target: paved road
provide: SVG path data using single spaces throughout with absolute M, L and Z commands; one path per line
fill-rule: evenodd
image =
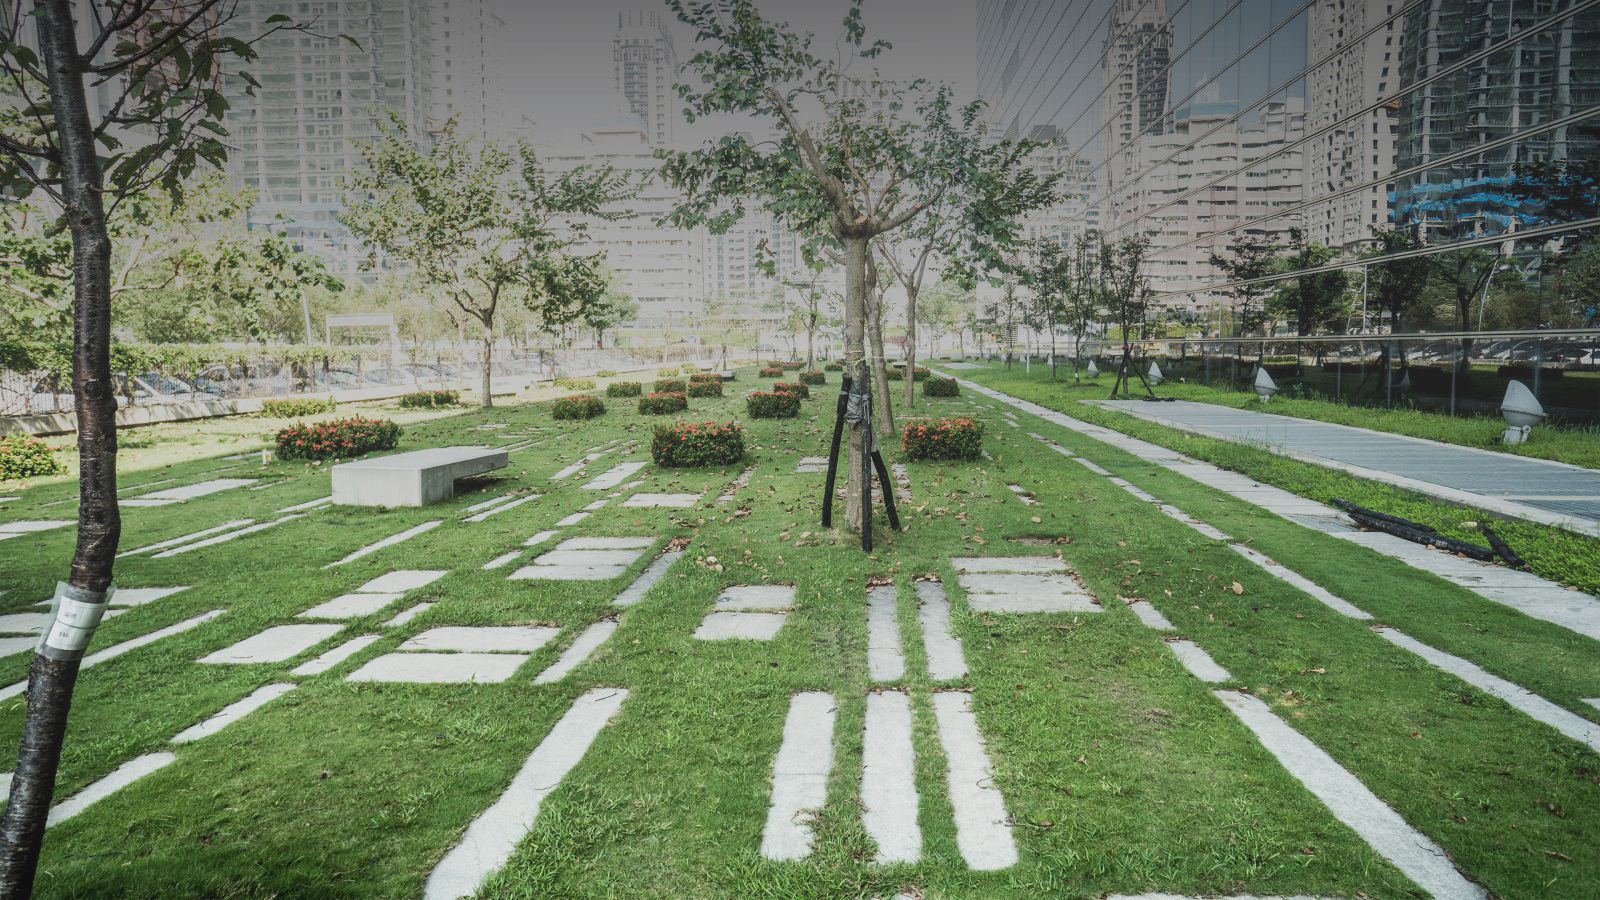
M 1095 401 L 1099 405 L 1191 432 L 1258 445 L 1302 460 L 1341 469 L 1360 468 L 1360 474 L 1506 514 L 1548 522 L 1566 520 L 1566 524 L 1592 534 L 1600 534 L 1600 472 L 1546 461 L 1346 426 L 1189 401 L 1155 403 L 1137 400 Z

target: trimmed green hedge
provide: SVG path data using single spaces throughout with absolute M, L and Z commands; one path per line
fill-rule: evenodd
M 747 395 L 747 411 L 751 418 L 797 418 L 801 405 L 799 396 L 791 393 L 773 391 L 775 392 L 754 392 Z
M 296 418 L 336 411 L 337 405 L 333 399 L 307 398 L 288 398 L 284 399 L 268 399 L 263 401 L 260 415 L 271 418 Z
M 808 386 L 802 383 L 794 383 L 778 382 L 773 385 L 773 392 L 784 392 L 794 394 L 803 399 L 810 399 L 810 391 Z
M 820 371 L 804 371 L 799 374 L 799 379 L 800 383 L 808 385 L 821 385 L 826 383 L 826 377 L 824 373 Z
M 982 424 L 967 418 L 946 418 L 930 422 L 913 422 L 906 425 L 902 434 L 902 449 L 909 460 L 977 460 L 981 455 Z
M 607 386 L 606 396 L 615 398 L 636 397 L 642 395 L 642 384 L 638 382 L 615 382 Z
M 960 393 L 959 386 L 955 379 L 943 378 L 931 378 L 924 383 L 923 392 L 924 397 L 957 397 Z
M 349 418 L 312 424 L 296 423 L 278 432 L 275 439 L 277 458 L 285 460 L 302 459 L 317 460 L 358 457 L 374 451 L 394 449 L 398 444 L 402 428 L 390 420 L 380 420 L 357 416 Z
M 832 362 L 825 364 L 824 369 L 826 371 L 839 372 L 844 372 L 844 364 L 837 362 Z
M 596 383 L 594 379 L 590 378 L 580 378 L 572 377 L 570 378 L 558 378 L 554 381 L 555 386 L 567 390 L 588 391 L 596 388 Z
M 559 420 L 585 420 L 604 414 L 607 408 L 600 398 L 590 395 L 574 395 L 557 399 L 552 405 L 552 417 Z
M 661 379 L 654 382 L 654 390 L 659 393 L 670 392 L 682 393 L 686 391 L 686 382 L 680 379 Z
M 695 382 L 688 385 L 687 390 L 687 396 L 693 398 L 723 397 L 723 385 L 719 380 L 714 382 Z
M 759 376 L 763 378 L 778 378 L 782 377 L 784 373 L 782 368 L 779 366 L 777 367 L 767 367 L 760 369 Z
M 65 465 L 55 458 L 53 450 L 43 441 L 28 435 L 14 434 L 0 437 L 0 481 L 67 474 Z
M 745 449 L 742 428 L 733 422 L 721 423 L 710 421 L 702 423 L 679 423 L 657 426 L 651 445 L 652 459 L 659 465 L 665 467 L 701 467 L 733 464 L 744 455 Z
M 710 382 L 721 383 L 722 377 L 719 373 L 713 372 L 697 372 L 689 376 L 690 383 L 701 383 Z
M 687 409 L 687 395 L 683 392 L 657 392 L 642 396 L 638 402 L 638 411 L 643 414 L 666 414 L 681 411 Z
M 427 390 L 404 394 L 399 399 L 399 405 L 403 408 L 432 408 L 456 406 L 460 401 L 459 392 L 454 390 Z

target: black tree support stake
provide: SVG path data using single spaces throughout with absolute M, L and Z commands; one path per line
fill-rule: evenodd
M 836 415 L 829 457 L 822 508 L 822 527 L 832 528 L 832 511 L 844 423 L 852 381 L 851 375 L 846 374 L 841 377 L 841 385 L 836 404 Z

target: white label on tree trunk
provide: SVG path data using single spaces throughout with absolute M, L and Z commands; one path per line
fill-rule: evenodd
M 75 658 L 87 648 L 115 590 L 114 585 L 104 592 L 90 592 L 59 582 L 52 606 L 53 622 L 41 637 L 37 651 L 56 658 Z

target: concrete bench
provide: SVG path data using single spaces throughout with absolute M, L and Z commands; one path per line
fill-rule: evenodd
M 508 464 L 508 452 L 484 447 L 464 446 L 426 449 L 336 465 L 332 471 L 333 503 L 341 505 L 374 506 L 421 506 L 454 498 L 456 480 L 503 468 Z

